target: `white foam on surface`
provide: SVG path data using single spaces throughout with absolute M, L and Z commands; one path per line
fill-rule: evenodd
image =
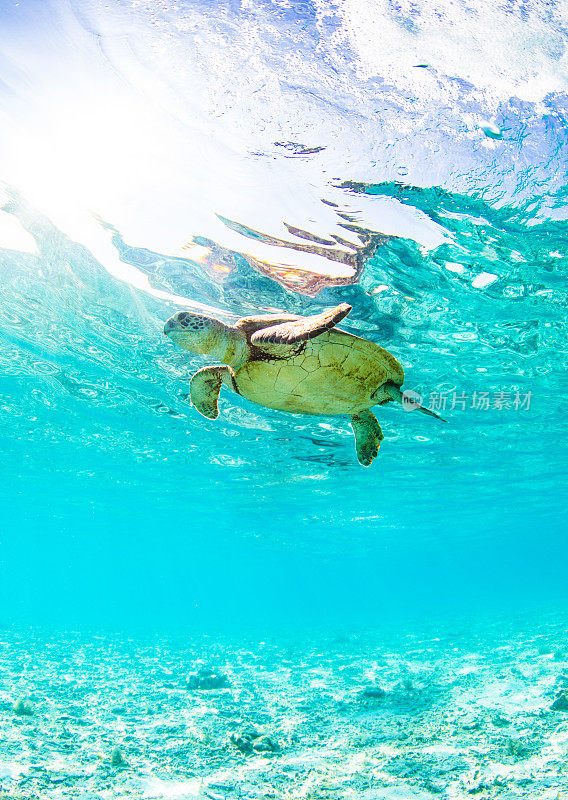
M 509 3 L 478 0 L 473 4 L 443 0 L 434 4 L 426 0 L 400 0 L 395 4 L 385 0 L 343 0 L 340 6 L 346 32 L 360 59 L 360 69 L 370 75 L 379 75 L 382 79 L 405 85 L 424 93 L 430 89 L 440 91 L 440 84 L 426 69 L 417 70 L 415 65 L 424 64 L 437 73 L 470 83 L 474 89 L 486 92 L 496 100 L 514 96 L 527 101 L 538 102 L 551 92 L 565 91 L 568 86 L 568 51 L 566 47 L 565 26 L 568 21 L 568 6 L 566 2 L 551 3 L 529 2 L 523 5 L 523 14 L 516 13 Z
M 473 279 L 472 284 L 473 287 L 482 289 L 490 285 L 495 282 L 498 278 L 498 276 L 492 273 L 486 272 L 482 272 Z
M 34 239 L 22 226 L 14 216 L 4 211 L 0 210 L 0 248 L 33 254 L 38 254 L 38 249 Z

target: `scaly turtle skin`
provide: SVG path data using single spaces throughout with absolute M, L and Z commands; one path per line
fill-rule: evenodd
M 369 408 L 395 400 L 402 403 L 403 368 L 387 350 L 372 342 L 334 327 L 351 311 L 351 306 L 343 304 L 331 310 L 312 317 L 285 315 L 246 317 L 230 327 L 216 319 L 188 312 L 180 312 L 166 322 L 163 332 L 181 347 L 192 352 L 212 355 L 224 365 L 201 368 L 190 380 L 190 395 L 192 403 L 201 414 L 211 419 L 218 417 L 218 397 L 223 383 L 240 395 L 262 406 L 289 412 L 317 415 L 349 415 L 355 435 L 359 462 L 368 467 L 377 454 L 383 436 L 380 426 Z M 436 415 L 418 406 L 423 412 Z

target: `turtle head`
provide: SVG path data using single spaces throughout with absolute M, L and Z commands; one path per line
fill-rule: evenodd
M 182 348 L 191 352 L 201 354 L 209 354 L 226 364 L 231 364 L 241 356 L 241 352 L 246 346 L 246 337 L 239 331 L 214 318 L 191 312 L 179 312 L 170 318 L 164 325 L 164 334 Z

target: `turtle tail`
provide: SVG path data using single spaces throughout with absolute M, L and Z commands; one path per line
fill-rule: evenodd
M 399 402 L 406 410 L 417 410 L 424 414 L 435 418 L 447 424 L 447 421 L 438 414 L 422 405 L 419 401 L 417 393 L 413 392 L 402 392 L 399 386 L 398 386 L 393 383 L 389 383 L 385 388 L 393 401 Z

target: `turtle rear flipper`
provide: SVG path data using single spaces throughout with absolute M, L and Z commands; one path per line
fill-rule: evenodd
M 257 330 L 251 337 L 252 345 L 273 344 L 293 344 L 314 338 L 337 325 L 351 310 L 351 306 L 345 303 L 335 308 L 314 316 L 300 318 Z
M 363 410 L 351 416 L 351 423 L 356 439 L 356 449 L 359 462 L 364 466 L 369 466 L 377 455 L 381 442 L 384 437 L 380 426 L 374 414 L 369 410 Z
M 210 419 L 216 419 L 219 413 L 218 406 L 218 400 L 223 381 L 231 388 L 235 389 L 235 376 L 233 370 L 228 366 L 210 366 L 201 369 L 192 376 L 190 383 L 190 400 L 200 414 Z

